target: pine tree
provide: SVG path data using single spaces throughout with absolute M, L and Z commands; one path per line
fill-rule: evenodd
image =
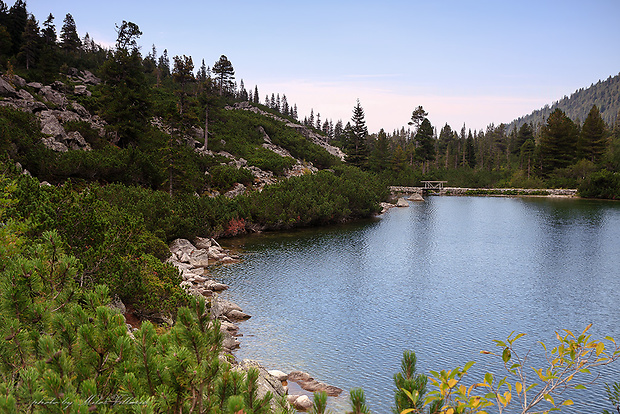
M 418 106 L 412 113 L 411 119 L 412 120 L 408 122 L 409 125 L 413 125 L 415 127 L 414 132 L 415 133 L 420 126 L 423 121 L 428 115 L 428 113 L 424 110 L 422 106 Z
M 63 50 L 67 53 L 77 53 L 81 46 L 81 41 L 78 34 L 75 22 L 71 14 L 67 13 L 63 22 L 60 35 L 61 41 L 61 46 Z
M 425 173 L 428 166 L 428 162 L 435 159 L 435 148 L 433 136 L 433 128 L 428 118 L 424 118 L 420 125 L 415 137 L 416 143 L 416 154 L 423 164 L 423 173 Z
M 567 117 L 563 111 L 559 109 L 555 109 L 548 118 L 547 122 L 541 130 L 540 147 L 540 158 L 542 172 L 545 176 L 556 169 L 568 167 L 576 158 L 576 153 L 578 134 L 578 129 L 571 119 Z
M 368 151 L 366 143 L 368 132 L 365 122 L 365 114 L 358 98 L 356 105 L 353 110 L 351 129 L 347 140 L 347 155 L 346 159 L 348 163 L 352 164 L 361 168 L 365 167 L 368 159 Z
M 12 49 L 12 54 L 18 55 L 22 45 L 22 36 L 28 20 L 28 13 L 26 7 L 26 2 L 22 0 L 17 0 L 9 10 L 7 17 L 7 29 L 11 37 Z
M 160 69 L 161 75 L 162 77 L 166 77 L 170 75 L 170 61 L 169 61 L 167 49 L 164 49 L 162 56 L 159 57 L 158 66 L 159 71 Z
M 54 23 L 54 17 L 51 12 L 43 24 L 44 28 L 42 32 L 44 41 L 48 46 L 57 44 L 57 36 L 56 29 Z
M 257 85 L 255 85 L 254 94 L 254 101 L 252 101 L 256 104 L 259 104 L 259 93 Z
M 417 358 L 414 352 L 410 351 L 404 351 L 401 363 L 401 371 L 394 376 L 394 383 L 396 387 L 395 398 L 395 407 L 391 408 L 394 414 L 399 414 L 405 410 L 412 409 L 415 413 L 422 409 L 427 386 L 428 379 L 426 375 L 416 373 L 416 368 Z M 415 402 L 410 399 L 409 395 L 417 397 Z
M 235 72 L 232 64 L 225 55 L 221 55 L 219 60 L 213 65 L 212 71 L 216 74 L 216 78 L 218 82 L 219 89 L 219 93 L 221 96 L 224 92 L 228 92 L 232 88 L 234 76 Z
M 285 94 L 283 94 L 282 101 L 282 113 L 287 116 L 291 115 L 290 114 L 290 110 L 288 102 Z
M 139 140 L 143 135 L 144 128 L 150 115 L 150 102 L 148 86 L 145 77 L 144 68 L 137 44 L 137 40 L 142 34 L 137 25 L 131 22 L 123 21 L 121 27 L 117 28 L 118 37 L 115 51 L 105 63 L 102 69 L 102 74 L 105 81 L 104 90 L 102 97 L 103 117 L 113 126 L 116 136 L 112 141 L 117 141 L 120 146 L 126 146 Z
M 26 64 L 26 68 L 28 71 L 37 59 L 40 51 L 40 39 L 38 23 L 32 14 L 28 19 L 22 37 L 21 55 Z
M 336 123 L 334 127 L 333 139 L 337 141 L 341 141 L 343 134 L 344 129 L 343 125 L 343 122 L 340 118 Z
M 520 164 L 522 169 L 525 168 L 527 172 L 527 177 L 529 180 L 531 173 L 531 169 L 533 164 L 535 151 L 536 147 L 533 139 L 527 139 L 522 145 L 520 151 Z
M 200 82 L 206 82 L 207 80 L 207 70 L 204 59 L 202 59 L 201 66 L 198 72 L 198 73 L 197 77 Z
M 468 136 L 465 144 L 466 146 L 466 162 L 468 167 L 473 168 L 474 168 L 476 163 L 475 152 L 474 138 L 473 138 L 471 130 L 469 130 Z
M 11 54 L 12 47 L 12 43 L 10 34 L 4 25 L 0 25 L 0 57 L 7 56 Z
M 382 171 L 388 167 L 390 158 L 388 137 L 383 128 L 379 132 L 376 140 L 372 149 L 369 159 L 369 163 L 370 169 L 376 172 Z
M 577 144 L 577 154 L 579 159 L 586 159 L 596 163 L 602 156 L 606 147 L 606 141 L 607 127 L 601 116 L 597 106 L 593 105 L 584 122 Z
M 174 56 L 173 80 L 181 86 L 179 106 L 179 112 L 182 116 L 184 112 L 185 101 L 187 96 L 186 85 L 194 79 L 193 74 L 194 65 L 191 56 L 190 57 L 183 55 L 184 57 Z
M 513 154 L 519 153 L 522 146 L 528 139 L 535 140 L 534 133 L 532 126 L 528 123 L 524 123 L 519 129 L 516 135 L 516 139 L 512 142 L 511 151 Z

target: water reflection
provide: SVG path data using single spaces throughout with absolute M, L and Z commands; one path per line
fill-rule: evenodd
M 242 325 L 243 338 L 239 357 L 259 360 L 270 369 L 305 369 L 322 381 L 345 388 L 364 387 L 372 412 L 389 413 L 393 394 L 392 375 L 398 371 L 403 349 L 416 350 L 421 371 L 439 370 L 478 360 L 477 371 L 499 368 L 478 355 L 480 350 L 492 348 L 491 339 L 501 339 L 513 330 L 529 333 L 523 344 L 535 347 L 536 340 L 552 341 L 554 331 L 561 328 L 579 330 L 594 321 L 593 333 L 620 336 L 620 316 L 616 308 L 620 295 L 617 260 L 620 255 L 620 204 L 569 200 L 457 197 L 432 197 L 425 203 L 413 203 L 409 209 L 393 209 L 378 220 L 353 225 L 234 240 L 247 252 L 242 263 L 213 270 L 214 276 L 232 285 L 230 296 L 254 317 Z M 574 412 L 600 412 L 605 403 L 601 386 L 577 397 L 587 405 L 578 405 Z M 340 412 L 347 398 L 338 399 L 333 408 Z

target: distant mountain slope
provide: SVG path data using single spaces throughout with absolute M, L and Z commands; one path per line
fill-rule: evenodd
M 613 125 L 620 109 L 620 74 L 609 78 L 604 81 L 599 81 L 587 88 L 581 88 L 573 93 L 570 97 L 564 96 L 561 100 L 554 102 L 551 106 L 547 105 L 542 109 L 534 111 L 530 114 L 519 118 L 510 123 L 508 129 L 518 128 L 525 123 L 531 123 L 536 126 L 544 124 L 549 116 L 557 107 L 563 111 L 573 120 L 582 123 L 593 105 L 597 105 L 603 119 L 607 125 Z

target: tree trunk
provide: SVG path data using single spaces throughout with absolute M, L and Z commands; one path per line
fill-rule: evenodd
M 205 110 L 205 119 L 204 138 L 204 149 L 207 150 L 208 140 L 208 105 Z

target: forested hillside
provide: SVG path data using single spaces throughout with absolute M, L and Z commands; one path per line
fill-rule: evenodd
M 519 118 L 510 123 L 508 127 L 509 130 L 520 128 L 523 124 L 528 123 L 538 128 L 542 126 L 556 108 L 561 110 L 576 123 L 582 124 L 585 120 L 591 108 L 595 105 L 598 107 L 601 117 L 606 124 L 611 125 L 617 122 L 617 117 L 620 110 L 620 73 L 614 76 L 610 76 L 604 81 L 599 80 L 596 84 L 592 84 L 586 88 L 580 88 L 569 96 L 565 96 L 561 99 L 539 110 L 535 110 L 530 114 Z
M 249 92 L 235 82 L 234 65 L 223 55 L 216 59 L 211 69 L 204 64 L 195 71 L 192 58 L 184 55 L 168 58 L 166 50 L 158 57 L 155 47 L 143 57 L 138 42 L 142 33 L 135 23 L 123 22 L 117 26 L 118 37 L 114 49 L 103 48 L 87 35 L 80 39 L 74 19 L 67 13 L 58 35 L 54 16 L 49 15 L 41 28 L 22 0 L 8 8 L 0 0 L 0 155 L 2 178 L 8 180 L 4 193 L 12 201 L 4 207 L 6 217 L 25 223 L 14 235 L 32 241 L 54 231 L 64 250 L 77 262 L 79 288 L 92 289 L 101 283 L 144 318 L 158 311 L 174 314 L 177 307 L 187 301 L 179 285 L 177 270 L 161 262 L 169 256 L 167 244 L 176 238 L 227 237 L 250 232 L 335 223 L 373 215 L 380 211 L 379 202 L 387 197 L 387 187 L 376 176 L 344 164 L 341 150 L 328 144 L 325 134 L 297 123 L 295 105 L 272 108 L 258 104 L 258 86 Z

